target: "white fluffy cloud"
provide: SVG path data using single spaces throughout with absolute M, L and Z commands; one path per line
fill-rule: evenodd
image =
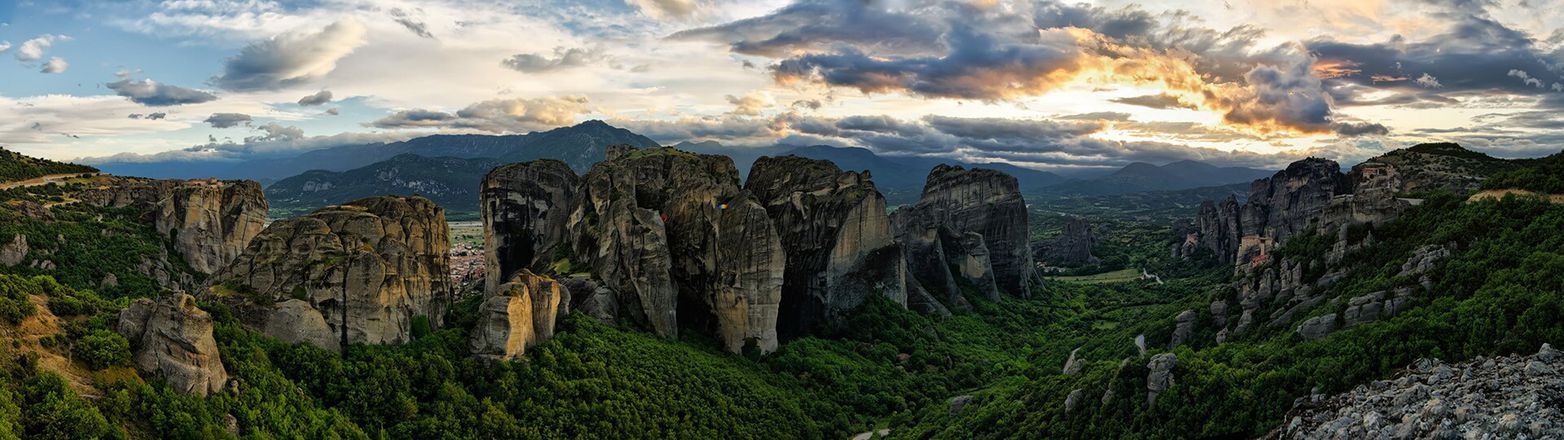
M 496 133 L 521 133 L 573 124 L 579 116 L 589 112 L 587 97 L 565 96 L 529 99 L 524 98 L 488 100 L 470 105 L 454 113 L 422 109 L 402 110 L 370 123 L 371 127 L 392 129 L 421 128 L 467 129 Z
M 225 89 L 239 91 L 272 90 L 304 83 L 324 76 L 335 69 L 339 60 L 351 53 L 365 42 L 366 28 L 358 20 L 348 19 L 331 24 L 318 31 L 299 31 L 282 34 L 246 47 L 238 55 L 226 61 L 223 73 L 214 79 L 215 84 Z
M 70 37 L 63 35 L 46 34 L 24 41 L 17 49 L 15 55 L 16 59 L 25 62 L 32 62 L 42 59 L 46 51 L 51 48 L 53 44 L 59 41 L 68 41 Z M 9 47 L 8 42 L 5 46 Z
M 63 73 L 68 69 L 69 63 L 61 57 L 51 57 L 51 59 L 44 64 L 40 72 L 43 73 L 52 74 Z

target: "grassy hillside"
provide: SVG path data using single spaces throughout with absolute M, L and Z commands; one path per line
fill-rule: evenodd
M 0 183 L 12 181 L 26 180 L 48 175 L 59 174 L 94 173 L 99 170 L 87 166 L 64 163 L 29 157 L 0 147 Z

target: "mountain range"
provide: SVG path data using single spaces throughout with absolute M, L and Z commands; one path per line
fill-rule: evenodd
M 341 146 L 306 152 L 293 157 L 257 159 L 234 163 L 155 162 L 151 163 L 110 162 L 98 165 L 108 173 L 163 178 L 198 178 L 253 179 L 267 184 L 267 195 L 280 215 L 381 194 L 425 195 L 455 213 L 477 212 L 476 182 L 489 170 L 500 164 L 557 158 L 581 174 L 606 156 L 608 145 L 626 144 L 641 148 L 660 147 L 656 140 L 595 120 L 568 127 L 520 135 L 432 135 L 399 142 Z M 1213 187 L 1246 182 L 1269 175 L 1269 171 L 1233 167 L 1223 168 L 1195 161 L 1182 161 L 1161 165 L 1136 162 L 1107 175 L 1070 178 L 1055 173 L 1002 163 L 971 163 L 936 157 L 884 155 L 863 148 L 820 145 L 731 146 L 712 141 L 678 143 L 675 148 L 698 153 L 724 155 L 733 159 L 741 177 L 748 175 L 751 166 L 759 157 L 791 155 L 834 162 L 845 170 L 868 171 L 890 205 L 914 203 L 922 193 L 928 171 L 941 164 L 994 169 L 1016 177 L 1021 191 L 1038 201 L 1064 197 L 1106 195 Z

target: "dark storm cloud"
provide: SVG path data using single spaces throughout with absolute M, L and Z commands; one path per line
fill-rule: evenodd
M 169 106 L 209 102 L 218 99 L 215 95 L 203 91 L 165 84 L 161 84 L 149 79 L 139 80 L 124 78 L 104 85 L 119 95 L 139 104 L 150 106 Z

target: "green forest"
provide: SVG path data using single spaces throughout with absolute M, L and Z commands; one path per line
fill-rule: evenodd
M 87 166 L 65 163 L 30 157 L 9 150 L 4 148 L 0 148 L 0 182 L 5 182 L 26 180 L 48 175 L 61 174 L 96 173 L 97 169 Z

